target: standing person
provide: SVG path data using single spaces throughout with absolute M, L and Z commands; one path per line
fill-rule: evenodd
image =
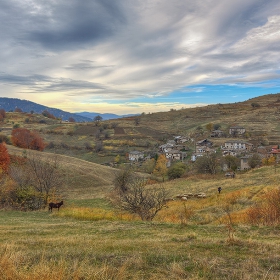
M 218 187 L 218 189 L 219 195 L 222 189 L 221 187 Z

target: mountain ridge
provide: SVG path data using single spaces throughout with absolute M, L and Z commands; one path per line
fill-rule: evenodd
M 65 121 L 70 119 L 71 118 L 78 122 L 90 122 L 93 120 L 92 119 L 73 113 L 67 112 L 59 109 L 53 108 L 46 106 L 27 100 L 20 99 L 16 98 L 0 97 L 0 110 L 2 107 L 5 111 L 10 112 L 8 111 L 13 111 L 17 108 L 21 109 L 24 112 L 29 112 L 34 111 L 32 112 L 40 114 L 45 110 L 46 110 L 57 118 L 60 118 Z

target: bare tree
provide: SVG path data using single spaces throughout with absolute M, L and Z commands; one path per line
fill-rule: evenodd
M 166 204 L 167 193 L 164 188 L 160 188 L 150 187 L 146 185 L 146 181 L 142 178 L 138 178 L 131 183 L 127 191 L 121 194 L 120 197 L 121 205 L 120 203 L 121 209 L 125 210 L 133 214 L 136 214 L 140 216 L 141 220 L 152 221 L 156 215 Z
M 120 194 L 121 194 L 127 191 L 129 187 L 129 185 L 134 179 L 134 175 L 131 169 L 127 168 L 129 169 L 123 169 L 115 174 L 114 184 L 116 192 Z
M 40 193 L 44 195 L 46 204 L 50 195 L 51 191 L 54 191 L 62 185 L 63 181 L 63 177 L 59 169 L 58 159 L 57 156 L 44 157 L 44 158 L 39 155 L 33 155 L 28 158 L 27 164 L 32 186 Z
M 139 215 L 142 220 L 148 221 L 152 221 L 156 215 L 166 204 L 167 193 L 165 189 L 161 187 L 149 186 L 144 178 L 138 177 L 129 170 L 123 170 L 122 172 L 116 175 L 115 182 L 115 186 L 116 196 L 115 201 L 118 206 L 123 210 L 130 212 L 130 213 Z

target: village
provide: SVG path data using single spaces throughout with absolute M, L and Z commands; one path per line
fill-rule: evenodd
M 246 128 L 239 126 L 231 126 L 227 134 L 221 130 L 212 130 L 208 138 L 196 139 L 186 136 L 174 136 L 173 139 L 167 140 L 165 144 L 160 145 L 156 153 L 158 155 L 164 155 L 166 159 L 166 163 L 167 167 L 171 167 L 172 163 L 181 161 L 187 165 L 195 163 L 198 158 L 215 153 L 218 157 L 223 158 L 227 156 L 235 157 L 238 161 L 237 171 L 245 171 L 251 169 L 250 160 L 253 156 L 258 159 L 259 166 L 263 160 L 273 159 L 275 163 L 279 161 L 280 149 L 278 145 L 271 145 L 265 146 L 253 144 L 245 138 Z M 141 164 L 152 157 L 144 151 L 133 150 L 128 153 L 128 159 L 131 164 Z M 221 170 L 224 171 L 226 176 L 232 177 L 231 167 L 224 162 L 226 161 L 221 161 Z M 218 137 L 219 141 L 224 139 L 223 144 L 218 146 L 215 141 Z

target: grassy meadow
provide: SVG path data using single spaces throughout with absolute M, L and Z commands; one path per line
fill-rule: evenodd
M 0 259 L 1 279 L 146 279 L 280 279 L 280 226 L 248 225 L 245 212 L 256 201 L 261 200 L 264 193 L 268 190 L 278 186 L 280 175 L 280 169 L 269 166 L 243 173 L 238 173 L 235 179 L 225 179 L 222 175 L 210 176 L 195 176 L 167 182 L 163 185 L 169 192 L 171 198 L 181 193 L 190 192 L 205 192 L 208 196 L 204 199 L 190 199 L 186 201 L 176 200 L 168 202 L 167 207 L 160 212 L 152 222 L 143 222 L 138 217 L 119 211 L 110 201 L 110 187 L 103 188 L 103 196 L 99 187 L 95 193 L 93 188 L 85 190 L 81 196 L 77 196 L 75 192 L 71 192 L 69 184 L 69 195 L 59 212 L 54 210 L 51 214 L 47 210 L 27 212 L 0 210 Z M 233 221 L 231 225 L 228 220 L 228 213 L 223 206 L 234 199 L 229 215 Z M 222 186 L 221 195 L 217 194 L 217 186 Z

